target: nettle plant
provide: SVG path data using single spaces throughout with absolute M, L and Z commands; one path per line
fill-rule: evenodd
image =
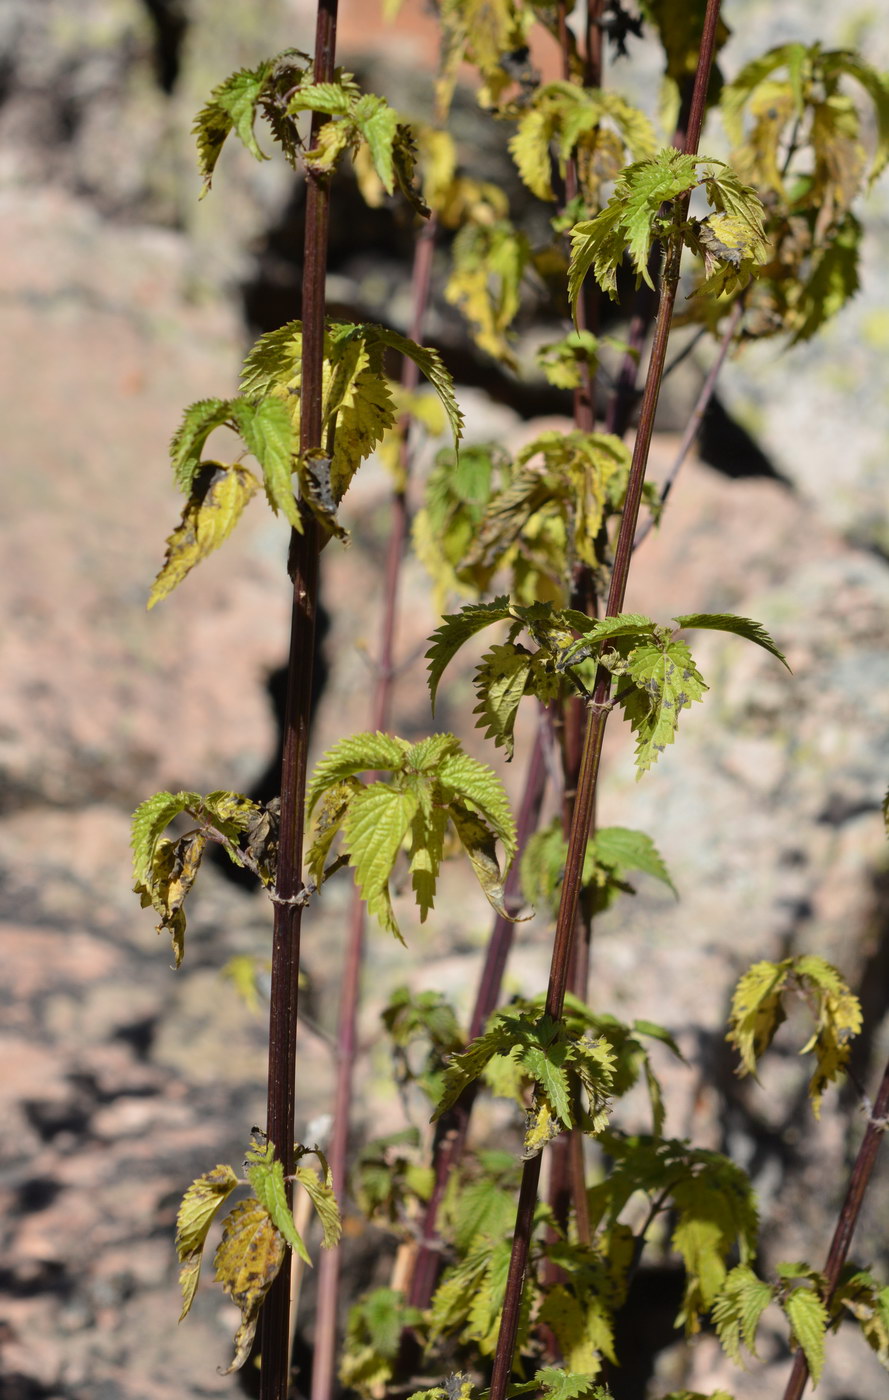
M 248 1192 L 224 1217 L 214 1276 L 242 1312 L 230 1371 L 247 1361 L 260 1318 L 260 1394 L 284 1400 L 290 1383 L 289 1253 L 310 1259 L 292 1204 L 299 1187 L 317 1211 L 323 1244 L 314 1339 L 313 1400 L 333 1394 L 337 1350 L 341 1384 L 367 1397 L 607 1397 L 619 1382 L 615 1321 L 646 1254 L 679 1256 L 686 1278 L 677 1329 L 714 1328 L 730 1358 L 754 1354 L 765 1307 L 780 1306 L 795 1357 L 787 1396 L 821 1373 L 826 1334 L 851 1315 L 881 1360 L 889 1362 L 889 1290 L 846 1257 L 889 1104 L 889 1072 L 876 1096 L 826 1267 L 788 1262 L 770 1280 L 756 1273 L 758 1204 L 747 1175 L 727 1157 L 666 1136 L 664 1102 L 650 1047 L 682 1058 L 671 1030 L 640 1019 L 627 1024 L 587 1003 L 593 919 L 646 876 L 674 886 L 647 834 L 594 822 L 603 729 L 615 709 L 630 725 L 640 778 L 674 740 L 680 716 L 707 692 L 687 634 L 718 628 L 785 658 L 759 623 L 739 616 L 687 613 L 665 622 L 623 609 L 641 507 L 656 522 L 682 455 L 660 493 L 644 477 L 679 279 L 687 283 L 681 319 L 716 337 L 718 352 L 682 447 L 686 453 L 728 348 L 765 335 L 805 341 L 855 293 L 861 226 L 852 206 L 889 160 L 889 84 L 854 53 L 788 43 L 724 82 L 713 61 L 727 34 L 717 1 L 643 0 L 642 15 L 591 0 L 573 28 L 569 0 L 444 0 L 436 124 L 410 123 L 334 65 L 336 0 L 320 0 L 314 56 L 293 49 L 222 81 L 198 116 L 195 129 L 205 193 L 230 135 L 259 158 L 258 116 L 307 187 L 302 319 L 262 336 L 247 356 L 238 395 L 191 404 L 171 444 L 172 468 L 187 501 L 148 601 L 156 604 L 226 538 L 259 488 L 290 524 L 293 621 L 280 800 L 263 805 L 231 791 L 156 793 L 134 815 L 135 888 L 171 936 L 177 967 L 185 954 L 186 900 L 209 841 L 254 873 L 273 903 L 268 1122 L 247 1139 L 243 1178 L 229 1165 L 212 1166 L 185 1190 L 176 1229 L 185 1316 L 194 1297 L 210 1224 L 237 1188 Z M 365 912 L 399 939 L 390 882 L 405 862 L 421 924 L 433 909 L 441 862 L 455 851 L 466 855 L 496 916 L 469 1027 L 437 992 L 395 992 L 383 1016 L 403 1093 L 428 1102 L 435 1128 L 430 1143 L 412 1128 L 346 1153 Z M 349 483 L 374 451 L 395 468 L 379 674 L 368 731 L 344 737 L 306 774 L 320 549 L 347 534 Z M 408 529 L 411 418 L 451 428 L 455 449 L 440 452 L 413 517 L 413 544 L 446 608 L 426 655 L 433 707 L 454 656 L 484 628 L 494 637 L 475 670 L 477 727 L 512 759 L 520 705 L 539 715 L 517 822 L 496 773 L 443 732 L 412 743 L 392 733 L 392 638 L 400 558 Z M 529 297 L 564 331 L 539 352 L 543 374 L 573 399 L 573 429 L 542 432 L 513 457 L 496 445 L 458 449 L 462 417 L 441 355 L 420 343 L 435 239 L 451 258 L 445 291 L 481 351 L 518 373 L 513 326 Z M 368 202 L 404 200 L 418 227 L 411 337 L 385 326 L 327 321 L 323 310 L 330 183 L 345 156 Z M 343 972 L 337 1095 L 330 1151 L 293 1142 L 300 935 L 303 914 L 339 869 L 350 866 L 357 887 Z M 736 987 L 729 1030 L 742 1074 L 754 1073 L 793 999 L 811 1011 L 812 1107 L 845 1071 L 861 1008 L 835 968 L 806 955 L 754 965 Z M 508 194 L 461 163 L 446 120 L 462 63 L 478 71 L 478 100 L 499 118 L 518 179 L 551 212 L 550 237 L 538 244 L 511 220 Z M 340 1220 L 349 1167 L 351 1207 L 391 1233 L 398 1246 L 391 1284 L 354 1301 L 343 1346 L 337 1342 Z M 644 112 L 605 86 L 604 47 L 626 57 L 643 30 L 653 31 L 664 51 L 663 136 Z M 532 905 L 554 919 L 550 980 L 538 997 L 501 1004 L 502 977 L 516 927 Z M 516 1150 L 468 1141 L 472 1105 L 481 1091 L 516 1103 Z M 528 55 L 535 26 L 556 39 L 563 77 L 543 84 Z M 632 303 L 626 340 L 599 335 L 603 296 Z M 650 1096 L 650 1132 L 629 1131 L 621 1100 L 641 1081 Z M 697 150 L 708 109 L 734 148 L 730 163 Z M 235 434 L 234 461 L 207 460 L 206 441 L 220 427 Z M 654 326 L 632 450 L 624 441 L 637 400 L 642 350 Z M 559 815 L 540 825 L 544 783 L 555 771 Z M 441 413 L 415 392 L 419 373 L 435 388 Z M 544 1149 L 549 1161 L 547 1191 L 538 1194 Z M 400 356 L 400 385 L 386 374 Z

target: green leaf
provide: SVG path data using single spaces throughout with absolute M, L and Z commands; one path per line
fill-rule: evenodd
M 279 1271 L 285 1256 L 284 1240 L 264 1206 L 255 1197 L 234 1207 L 225 1220 L 222 1238 L 215 1255 L 215 1277 L 241 1312 L 241 1323 L 234 1339 L 235 1357 L 224 1373 L 229 1374 L 243 1366 L 249 1355 L 259 1314 L 267 1293 Z
M 388 882 L 397 857 L 417 810 L 417 798 L 408 791 L 401 791 L 385 783 L 374 783 L 354 795 L 343 823 L 344 840 L 359 889 L 370 913 L 400 941 L 404 941 L 394 916 L 389 893 Z
M 282 1162 L 275 1157 L 273 1144 L 254 1136 L 246 1154 L 245 1163 L 246 1175 L 257 1199 L 267 1212 L 274 1226 L 286 1242 L 308 1266 L 312 1262 L 304 1243 L 295 1226 L 291 1207 L 288 1201 Z
M 512 620 L 508 596 L 502 594 L 490 602 L 468 606 L 459 613 L 444 616 L 441 625 L 430 639 L 431 646 L 425 655 L 429 663 L 429 683 L 432 709 L 434 714 L 438 685 L 445 669 L 462 645 L 473 635 L 485 627 L 499 621 Z
M 849 1314 L 858 1325 L 865 1339 L 884 1367 L 889 1368 L 889 1287 L 883 1287 L 867 1270 L 858 1270 L 854 1264 L 848 1264 L 844 1267 L 830 1301 L 831 1326 L 835 1331 L 845 1314 Z
M 193 403 L 185 410 L 182 422 L 170 442 L 170 457 L 176 483 L 184 493 L 190 494 L 201 465 L 201 459 L 206 441 L 212 431 L 219 427 L 233 424 L 233 401 L 210 398 Z
M 785 657 L 762 626 L 753 620 L 732 615 L 718 614 L 690 614 L 675 617 L 678 628 L 719 630 L 741 636 L 770 652 L 789 670 L 788 664 Z
M 184 1305 L 178 1320 L 182 1321 L 190 1310 L 199 1281 L 204 1246 L 210 1226 L 219 1208 L 240 1182 L 230 1165 L 219 1165 L 192 1182 L 183 1196 L 177 1215 L 176 1242 L 177 1257 L 181 1266 L 179 1280 Z
M 345 738 L 328 750 L 315 766 L 307 790 L 307 810 L 310 814 L 324 793 L 347 778 L 362 772 L 401 769 L 410 746 L 403 741 L 381 732 L 365 732 Z
M 861 223 L 850 211 L 832 232 L 827 246 L 814 252 L 810 274 L 800 287 L 789 325 L 794 328 L 790 344 L 794 345 L 809 340 L 856 295 L 860 288 L 859 268 L 862 240 L 864 231 Z
M 536 1372 L 533 1383 L 534 1388 L 542 1387 L 545 1400 L 610 1400 L 610 1393 L 607 1388 L 597 1384 L 591 1375 L 579 1374 L 560 1368 L 546 1367 Z
M 822 1300 L 814 1290 L 803 1285 L 792 1290 L 780 1301 L 790 1324 L 793 1339 L 803 1350 L 812 1380 L 813 1386 L 817 1386 L 824 1365 L 824 1343 L 828 1322 L 828 1315 Z
M 395 183 L 394 160 L 394 145 L 399 126 L 398 115 L 383 99 L 372 94 L 364 94 L 355 105 L 353 115 L 356 127 L 368 145 L 374 167 L 387 193 L 392 195 Z
M 635 688 L 618 698 L 637 738 L 636 755 L 637 778 L 647 771 L 667 745 L 674 741 L 680 711 L 701 699 L 707 688 L 695 666 L 688 647 L 680 641 L 673 640 L 660 643 L 654 642 L 636 647 L 627 658 L 627 677 L 633 681 Z
M 203 462 L 192 486 L 192 493 L 184 509 L 181 523 L 168 538 L 165 561 L 153 584 L 147 605 L 149 609 L 169 594 L 199 562 L 220 546 L 232 531 L 250 499 L 258 488 L 257 480 L 250 471 L 238 465 L 227 465 L 215 462 Z
M 722 1289 L 727 1273 L 727 1261 L 734 1250 L 739 1250 L 741 1263 L 747 1263 L 754 1255 L 758 1241 L 758 1219 L 756 1199 L 747 1176 L 742 1169 L 718 1153 L 697 1150 L 690 1153 L 688 1167 L 671 1192 L 678 1217 L 670 1244 L 683 1258 L 687 1274 L 683 1309 L 677 1321 L 685 1323 L 687 1334 L 699 1329 L 699 1314 L 712 1306 Z
M 479 1235 L 498 1240 L 508 1233 L 514 1223 L 515 1215 L 515 1196 L 486 1175 L 476 1180 L 463 1183 L 455 1194 L 453 1209 L 454 1240 L 459 1251 L 466 1252 Z
M 187 791 L 175 793 L 160 791 L 142 803 L 133 814 L 131 826 L 131 844 L 133 852 L 133 879 L 139 884 L 146 883 L 150 875 L 158 842 L 164 830 L 176 816 L 190 808 L 199 804 L 201 800 L 200 794 Z
M 474 683 L 479 699 L 473 713 L 479 716 L 477 726 L 484 729 L 484 738 L 493 738 L 496 746 L 504 748 L 508 760 L 512 758 L 514 750 L 514 728 L 520 702 L 526 692 L 532 672 L 532 656 L 525 649 L 506 644 L 493 647 L 484 657 L 476 672 Z
M 666 885 L 678 899 L 678 894 L 664 862 L 651 838 L 643 832 L 621 827 L 604 827 L 597 830 L 592 842 L 596 859 L 622 872 L 636 870 L 649 875 Z
M 577 619 L 577 630 L 583 630 L 583 635 L 569 644 L 559 652 L 556 662 L 556 670 L 563 671 L 597 654 L 603 642 L 620 638 L 642 638 L 653 634 L 655 625 L 649 617 L 637 614 L 621 614 L 599 620 L 584 618 L 582 623 Z
M 256 142 L 254 128 L 257 106 L 266 84 L 275 67 L 277 59 L 268 59 L 252 70 L 241 69 L 212 90 L 210 100 L 197 115 L 193 131 L 197 139 L 200 171 L 204 179 L 203 195 L 209 190 L 219 154 L 229 133 L 233 130 L 248 150 L 259 160 L 267 159 Z
M 444 852 L 444 840 L 447 828 L 447 813 L 439 808 L 434 808 L 427 814 L 418 811 L 411 822 L 411 843 L 409 853 L 409 865 L 421 923 L 425 922 L 428 912 L 433 906 L 439 869 Z
M 729 1357 L 738 1365 L 743 1365 L 742 1346 L 755 1357 L 757 1353 L 755 1343 L 760 1316 L 774 1297 L 775 1291 L 770 1285 L 759 1279 L 749 1265 L 740 1265 L 729 1272 L 713 1308 L 713 1319 L 720 1342 Z
M 236 422 L 245 443 L 262 468 L 267 499 L 274 513 L 282 512 L 291 525 L 301 533 L 303 528 L 301 516 L 294 497 L 292 477 L 295 465 L 294 459 L 297 448 L 297 438 L 290 409 L 287 403 L 281 398 L 269 396 L 253 404 L 242 398 L 235 401 L 234 409 Z
M 450 805 L 456 801 L 462 804 L 468 803 L 476 810 L 503 845 L 508 864 L 516 854 L 516 833 L 514 819 L 502 782 L 490 767 L 460 751 L 447 754 L 441 761 L 435 776 L 444 802 Z
M 572 252 L 568 283 L 570 304 L 575 307 L 585 275 L 591 267 L 600 286 L 612 299 L 616 299 L 616 272 L 626 249 L 639 279 L 653 286 L 648 269 L 649 253 L 656 234 L 662 231 L 661 205 L 690 190 L 698 183 L 696 166 L 698 158 L 667 147 L 649 159 L 635 162 L 622 171 L 608 204 L 594 219 L 577 224 L 571 232 Z

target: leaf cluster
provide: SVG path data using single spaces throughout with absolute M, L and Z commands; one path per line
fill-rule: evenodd
M 274 138 L 291 165 L 324 174 L 331 172 L 343 153 L 365 153 L 382 187 L 391 196 L 397 186 L 419 213 L 429 213 L 413 186 L 415 147 L 411 131 L 383 98 L 361 91 L 351 74 L 337 68 L 332 82 L 314 83 L 312 59 L 292 48 L 250 69 L 238 70 L 212 91 L 209 101 L 197 115 L 194 128 L 205 195 L 209 189 L 219 156 L 228 136 L 233 133 L 258 161 L 267 159 L 256 139 L 255 126 L 258 115 L 265 117 Z M 315 128 L 315 145 L 308 150 L 297 117 L 306 112 L 325 114 L 328 119 Z
M 376 1397 L 384 1393 L 385 1387 L 393 1376 L 404 1330 L 421 1323 L 422 1315 L 419 1309 L 407 1306 L 402 1291 L 382 1286 L 368 1293 L 350 1308 L 338 1375 L 343 1385 L 368 1397 Z
M 640 1193 L 647 1199 L 649 1223 L 668 1209 L 674 1222 L 670 1244 L 683 1260 L 686 1276 L 683 1305 L 677 1320 L 691 1334 L 699 1329 L 701 1315 L 710 1309 L 722 1289 L 731 1256 L 737 1251 L 743 1264 L 754 1256 L 757 1244 L 758 1214 L 755 1194 L 744 1171 L 723 1154 L 690 1147 L 687 1143 L 657 1136 L 628 1136 L 611 1131 L 602 1135 L 602 1146 L 610 1159 L 609 1170 L 604 1180 L 587 1191 L 591 1225 L 614 1226 L 632 1198 Z
M 853 52 L 794 42 L 779 46 L 749 63 L 722 92 L 720 103 L 723 119 L 733 147 L 732 161 L 740 176 L 758 190 L 765 206 L 769 254 L 749 294 L 743 332 L 750 337 L 788 334 L 792 344 L 810 339 L 857 292 L 862 227 L 851 206 L 870 187 L 889 161 L 889 79 Z M 702 300 L 691 309 L 693 318 L 707 318 L 719 311 Z
M 814 1052 L 816 1064 L 807 1090 L 816 1119 L 819 1115 L 824 1089 L 839 1078 L 848 1062 L 852 1038 L 860 1031 L 862 1023 L 861 1005 L 836 969 L 820 957 L 805 955 L 776 962 L 759 961 L 739 980 L 733 995 L 728 1040 L 739 1052 L 742 1061 L 737 1073 L 756 1075 L 757 1064 L 787 1016 L 786 999 L 794 994 L 801 998 L 810 1011 L 815 1024 L 812 1036 L 801 1049 L 800 1054 Z
M 761 200 L 722 160 L 685 154 L 670 146 L 647 159 L 635 162 L 623 169 L 607 206 L 593 219 L 577 223 L 572 231 L 572 256 L 569 271 L 569 299 L 575 307 L 585 277 L 591 268 L 599 285 L 613 300 L 617 299 L 616 273 L 626 253 L 639 282 L 654 286 L 648 264 L 653 244 L 680 235 L 693 251 L 703 252 L 699 221 L 686 219 L 687 198 L 694 189 L 702 189 L 713 212 L 704 222 L 711 233 L 706 245 L 712 261 L 719 265 L 701 289 L 713 294 L 744 286 L 767 253 Z
M 605 1036 L 590 1037 L 587 1025 L 555 1020 L 535 1008 L 494 1014 L 486 1031 L 460 1053 L 452 1055 L 443 1076 L 442 1089 L 433 1117 L 438 1118 L 454 1104 L 467 1087 L 482 1077 L 501 1096 L 511 1097 L 528 1113 L 522 1154 L 525 1159 L 537 1155 L 546 1143 L 566 1129 L 576 1126 L 592 1136 L 601 1132 L 607 1122 L 614 1079 L 615 1057 Z
M 413 361 L 435 389 L 457 443 L 463 422 L 454 396 L 452 381 L 438 354 L 381 325 L 330 322 L 324 339 L 322 442 L 299 452 L 302 378 L 302 326 L 296 320 L 260 338 L 247 356 L 241 378 L 242 393 L 234 399 L 204 399 L 189 406 L 170 444 L 170 458 L 177 485 L 188 497 L 180 524 L 167 541 L 166 559 L 150 593 L 149 608 L 169 594 L 194 566 L 225 541 L 260 484 L 252 472 L 241 464 L 202 460 L 209 435 L 222 426 L 235 432 L 259 465 L 268 504 L 301 533 L 304 527 L 303 507 L 319 522 L 326 536 L 347 537 L 336 511 L 358 467 L 396 424 L 397 412 L 383 365 L 387 352 L 395 352 Z M 296 481 L 302 504 L 293 492 Z
M 242 1367 L 250 1352 L 262 1303 L 284 1260 L 288 1247 L 296 1251 L 307 1265 L 312 1262 L 294 1222 L 283 1167 L 271 1144 L 260 1135 L 253 1135 L 245 1159 L 245 1182 L 227 1165 L 219 1165 L 192 1182 L 182 1200 L 177 1217 L 176 1247 L 180 1265 L 180 1285 L 183 1301 L 180 1322 L 189 1312 L 197 1289 L 207 1235 L 219 1209 L 238 1186 L 249 1185 L 253 1195 L 234 1206 L 223 1223 L 222 1236 L 214 1257 L 215 1277 L 241 1312 L 241 1322 L 234 1340 L 235 1356 L 225 1375 Z M 307 1191 L 321 1224 L 324 1248 L 336 1245 L 341 1229 L 339 1210 L 333 1193 L 329 1166 L 320 1150 L 295 1146 L 298 1160 L 307 1154 L 318 1156 L 321 1172 L 298 1164 L 294 1178 Z
M 437 1103 L 447 1056 L 464 1049 L 465 1037 L 458 1024 L 453 1008 L 443 994 L 435 991 L 413 993 L 405 986 L 394 991 L 381 1016 L 393 1050 L 396 1082 L 402 1087 L 415 1082 L 430 1101 Z M 412 1063 L 411 1052 L 418 1048 L 423 1052 L 420 1065 Z
M 686 643 L 675 636 L 677 629 L 696 628 L 726 631 L 747 638 L 787 663 L 767 632 L 753 620 L 722 614 L 692 614 L 675 617 L 676 628 L 661 626 L 641 614 L 623 614 L 597 621 L 574 609 L 554 609 L 550 604 L 515 605 L 504 595 L 486 603 L 468 606 L 458 614 L 446 615 L 433 637 L 427 655 L 433 707 L 440 679 L 453 656 L 472 635 L 495 622 L 510 622 L 507 641 L 485 657 L 476 674 L 478 724 L 511 754 L 516 711 L 523 694 L 533 694 L 545 702 L 558 694 L 557 677 L 564 673 L 587 699 L 590 691 L 576 668 L 588 660 L 611 671 L 617 683 L 616 699 L 637 738 L 636 753 L 637 777 L 647 771 L 674 738 L 680 712 L 702 698 L 706 688 Z M 539 645 L 532 653 L 515 641 L 524 628 Z
M 658 145 L 653 127 L 646 115 L 615 92 L 582 87 L 570 81 L 558 81 L 539 86 L 528 101 L 519 105 L 516 130 L 508 145 L 522 181 L 539 200 L 554 201 L 556 197 L 552 182 L 552 152 L 564 182 L 568 160 L 575 160 L 580 190 L 587 207 L 598 208 L 603 185 L 613 181 L 629 162 L 653 157 Z
M 404 851 L 422 923 L 433 905 L 440 866 L 450 832 L 467 856 L 488 902 L 502 917 L 511 918 L 503 903 L 503 883 L 495 845 L 500 842 L 508 864 L 516 853 L 515 825 L 502 784 L 491 769 L 466 755 L 454 735 L 438 734 L 414 744 L 382 733 L 365 733 L 346 738 L 324 755 L 313 772 L 307 791 L 307 813 L 316 815 L 312 842 L 306 858 L 312 878 L 319 889 L 334 867 L 326 867 L 327 857 L 338 836 L 368 909 L 386 929 L 402 940 L 388 888 L 400 854 Z M 360 773 L 390 773 L 389 781 L 362 782 Z
M 581 880 L 581 897 L 593 914 L 604 912 L 620 894 L 635 894 L 635 888 L 626 879 L 631 870 L 646 874 L 666 885 L 676 895 L 676 891 L 665 865 L 651 838 L 644 833 L 621 827 L 603 827 L 587 842 Z M 558 909 L 567 853 L 567 843 L 560 818 L 554 818 L 550 823 L 533 834 L 522 853 L 520 867 L 523 892 L 528 902 L 536 907 L 544 906 L 555 916 Z

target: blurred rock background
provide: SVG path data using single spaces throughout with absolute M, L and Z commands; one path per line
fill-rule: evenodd
M 5 1400 L 154 1400 L 243 1393 L 254 1377 L 221 1377 L 237 1315 L 211 1286 L 179 1330 L 172 1232 L 178 1198 L 191 1177 L 218 1161 L 239 1162 L 251 1125 L 263 1121 L 265 1016 L 243 1002 L 223 972 L 233 955 L 265 956 L 270 908 L 207 866 L 193 897 L 185 967 L 178 975 L 130 891 L 129 812 L 156 788 L 251 789 L 277 745 L 269 681 L 287 653 L 286 531 L 256 504 L 224 548 L 149 616 L 143 601 L 180 508 L 166 465 L 167 442 L 187 402 L 232 391 L 250 333 L 298 314 L 300 185 L 283 165 L 226 150 L 212 196 L 199 204 L 188 128 L 213 83 L 283 46 L 312 47 L 310 0 L 77 0 L 5 0 L 0 12 L 0 388 L 6 485 L 2 519 L 0 934 L 3 961 L 0 1321 L 0 1392 Z M 767 1210 L 764 1259 L 822 1258 L 862 1124 L 853 1090 L 831 1095 L 819 1125 L 804 1104 L 805 1071 L 790 1035 L 773 1051 L 760 1086 L 737 1082 L 722 1038 L 730 988 L 749 961 L 809 950 L 836 962 L 863 998 L 868 1025 L 855 1056 L 859 1079 L 873 1087 L 889 1049 L 889 879 L 879 806 L 889 778 L 889 504 L 884 467 L 889 431 L 886 186 L 864 211 L 869 230 L 862 295 L 815 344 L 785 357 L 771 345 L 730 364 L 697 461 L 682 473 L 661 532 L 640 550 L 627 605 L 667 619 L 674 611 L 736 611 L 764 622 L 789 655 L 792 677 L 757 650 L 712 636 L 697 645 L 710 696 L 682 721 L 680 741 L 637 788 L 626 735 L 612 725 L 601 819 L 648 830 L 669 862 L 681 902 L 643 886 L 597 929 L 591 1000 L 621 1015 L 659 1020 L 677 1034 L 692 1068 L 665 1067 L 671 1132 L 731 1152 L 752 1171 Z M 486 908 L 457 869 L 446 873 L 436 914 L 412 936 L 409 956 L 373 931 L 360 1114 L 376 1130 L 404 1123 L 377 1031 L 380 1004 L 399 981 L 448 990 L 466 1007 L 488 924 Z M 317 750 L 365 724 L 388 485 L 373 463 L 355 481 L 352 549 L 325 552 L 327 700 L 315 730 Z M 404 325 L 408 314 L 409 230 L 388 212 L 365 212 L 344 182 L 334 204 L 330 297 L 339 309 Z M 434 26 L 416 5 L 386 30 L 373 6 L 342 0 L 340 54 L 408 114 L 428 110 Z M 860 43 L 872 63 L 889 64 L 887 30 L 865 6 L 727 0 L 726 70 L 788 37 Z M 313 906 L 305 933 L 307 1019 L 300 1054 L 301 1125 L 327 1107 L 347 878 Z M 529 413 L 564 413 L 558 398 L 516 387 L 458 347 L 458 326 L 438 295 L 429 331 L 451 355 L 472 437 L 527 441 Z M 781 1394 L 787 1363 L 776 1332 L 765 1340 L 763 1368 L 737 1380 L 709 1338 L 661 1352 L 650 1394 L 727 1385 L 739 1398 Z M 835 1339 L 821 1391 L 829 1400 L 876 1400 L 887 1382 L 857 1336 Z M 706 362 L 703 353 L 667 392 L 652 470 L 665 471 Z M 539 920 L 521 926 L 508 989 L 534 992 L 544 985 L 549 929 Z M 435 619 L 418 566 L 407 564 L 400 654 L 417 658 Z M 887 1264 L 887 1162 L 883 1161 L 854 1249 L 862 1263 Z M 469 673 L 455 674 L 440 721 L 490 761 L 472 721 Z M 399 728 L 413 737 L 429 728 L 423 669 L 415 664 L 399 690 Z M 462 138 L 497 161 L 489 126 L 467 105 Z M 660 1323 L 650 1309 L 638 1315 L 636 1348 Z M 516 797 L 522 773 L 504 773 Z

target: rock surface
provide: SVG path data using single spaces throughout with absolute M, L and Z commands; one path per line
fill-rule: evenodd
M 0 703 L 0 944 L 3 959 L 0 1328 L 0 1390 L 5 1400 L 154 1400 L 243 1393 L 240 1379 L 219 1376 L 238 1319 L 217 1289 L 203 1286 L 189 1321 L 178 1331 L 172 1227 L 183 1186 L 215 1162 L 239 1163 L 251 1126 L 264 1118 L 265 1015 L 246 1006 L 223 971 L 235 955 L 267 956 L 270 908 L 207 868 L 193 897 L 185 968 L 177 975 L 130 890 L 129 812 L 155 788 L 249 788 L 269 761 L 277 738 L 265 681 L 283 659 L 289 610 L 284 564 L 286 532 L 257 500 L 229 543 L 151 615 L 143 601 L 179 507 L 165 467 L 167 441 L 186 402 L 233 389 L 247 337 L 236 293 L 254 242 L 285 215 L 293 183 L 274 163 L 259 168 L 232 155 L 212 199 L 196 207 L 185 138 L 191 114 L 218 76 L 285 41 L 309 46 L 308 5 L 277 1 L 258 18 L 233 0 L 152 6 L 94 0 L 77 7 L 9 1 L 0 16 L 0 43 L 11 59 L 0 116 L 1 400 L 8 482 L 0 528 L 5 568 L 0 657 L 5 683 Z M 643 884 L 596 929 L 592 999 L 600 1007 L 665 1023 L 676 1032 L 691 1067 L 663 1064 L 672 1133 L 731 1151 L 752 1170 L 766 1207 L 765 1260 L 822 1256 L 860 1128 L 853 1093 L 829 1095 L 820 1125 L 811 1120 L 792 1033 L 782 1038 L 758 1086 L 736 1080 L 721 1037 L 733 979 L 749 962 L 808 950 L 835 961 L 863 998 L 869 1024 L 856 1069 L 872 1087 L 889 1052 L 886 854 L 879 808 L 889 773 L 889 572 L 885 560 L 886 488 L 873 466 L 886 429 L 875 367 L 886 278 L 869 253 L 867 295 L 832 330 L 825 347 L 783 364 L 730 368 L 726 401 L 755 427 L 787 481 L 728 477 L 696 462 L 683 469 L 660 533 L 640 549 L 627 605 L 666 620 L 676 611 L 735 611 L 763 622 L 787 652 L 793 674 L 737 639 L 703 636 L 695 649 L 711 694 L 681 721 L 679 740 L 644 783 L 634 784 L 627 735 L 610 726 L 601 819 L 649 831 L 671 867 L 681 902 Z M 452 868 L 426 927 L 410 926 L 410 954 L 372 931 L 358 1121 L 378 1132 L 404 1123 L 378 1030 L 378 1011 L 398 982 L 448 991 L 466 1011 L 487 934 L 487 909 L 463 871 Z M 372 465 L 355 481 L 352 548 L 324 554 L 329 704 L 318 717 L 316 750 L 367 724 L 368 658 L 375 645 L 387 479 Z M 306 921 L 307 1017 L 299 1056 L 300 1131 L 328 1107 L 334 1069 L 330 1046 L 349 893 L 344 876 L 326 890 Z M 740 1400 L 780 1392 L 788 1361 L 769 1328 L 760 1369 L 738 1379 L 707 1338 L 663 1352 L 652 1391 L 728 1387 Z M 408 564 L 397 650 L 414 661 L 399 686 L 399 730 L 416 738 L 430 726 L 420 654 L 435 620 L 426 580 Z M 876 1400 L 886 1381 L 859 1339 L 842 1331 L 832 1344 L 821 1395 Z M 545 981 L 550 929 L 539 919 L 520 926 L 507 989 L 535 993 Z M 515 411 L 470 389 L 463 395 L 473 435 L 517 445 L 529 432 Z M 886 1264 L 889 1188 L 877 1183 L 858 1233 L 858 1257 Z M 456 670 L 442 721 L 491 761 L 472 720 L 469 672 Z M 676 440 L 660 437 L 652 470 L 666 472 Z M 361 40 L 363 20 L 346 12 L 346 39 Z M 519 761 L 503 777 L 517 800 Z

